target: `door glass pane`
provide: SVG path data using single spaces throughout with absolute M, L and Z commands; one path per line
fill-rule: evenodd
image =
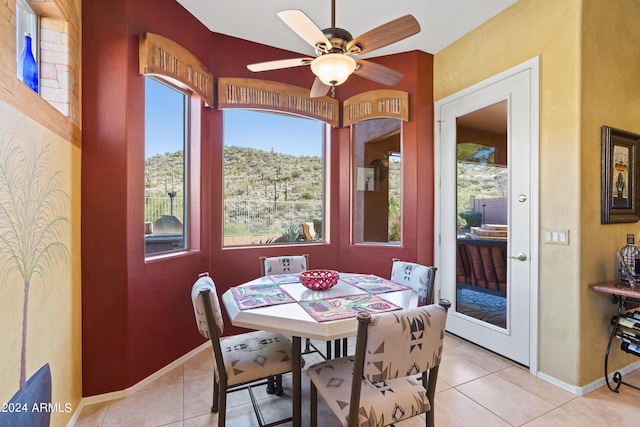
M 507 286 L 508 187 L 507 140 L 507 119 L 506 114 L 507 100 L 457 118 L 456 128 L 457 142 L 457 226 L 456 311 L 502 328 L 506 328 Z
M 354 176 L 353 242 L 358 243 L 381 243 L 397 245 L 401 244 L 402 168 L 401 145 L 401 119 L 382 118 L 362 121 L 352 125 L 352 133 L 354 152 Z

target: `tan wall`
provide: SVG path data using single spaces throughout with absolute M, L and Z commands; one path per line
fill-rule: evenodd
M 66 255 L 40 261 L 40 267 L 46 265 L 41 274 L 25 275 L 3 269 L 12 263 L 4 257 L 0 259 L 0 337 L 0 402 L 8 402 L 19 388 L 20 376 L 25 278 L 29 278 L 30 283 L 26 321 L 26 379 L 30 378 L 42 365 L 49 364 L 52 378 L 52 402 L 57 409 L 51 413 L 51 426 L 65 426 L 78 407 L 82 394 L 81 364 L 82 358 L 81 328 L 80 245 L 80 171 L 81 159 L 80 102 L 80 2 L 71 0 L 40 0 L 36 6 L 45 8 L 49 17 L 42 21 L 42 35 L 48 40 L 43 45 L 43 65 L 49 74 L 42 73 L 42 96 L 33 92 L 16 78 L 15 49 L 15 0 L 0 0 L 0 93 L 0 156 L 9 153 L 7 158 L 13 161 L 37 154 L 41 155 L 39 185 L 47 185 L 57 173 L 60 180 L 57 196 L 51 198 L 53 210 L 40 213 L 46 221 L 54 221 L 52 214 L 66 219 L 59 235 L 46 240 L 64 246 Z M 9 187 L 0 187 L 0 204 L 4 207 L 12 204 L 11 196 L 17 195 L 21 201 L 27 199 L 24 185 L 14 183 Z M 15 178 L 34 169 L 23 163 L 13 163 L 9 176 Z M 0 226 L 3 237 L 9 236 L 7 217 L 2 217 Z M 37 214 L 32 208 L 27 214 L 26 221 L 32 223 Z M 12 244 L 30 239 L 11 237 Z M 12 212 L 11 217 L 26 217 Z
M 588 383 L 602 375 L 602 361 L 606 337 L 610 331 L 609 321 L 615 307 L 606 296 L 596 295 L 588 289 L 588 284 L 613 278 L 616 263 L 614 253 L 626 243 L 625 234 L 634 233 L 638 242 L 640 230 L 640 223 L 600 225 L 600 191 L 593 191 L 601 187 L 601 126 L 605 125 L 640 134 L 640 25 L 640 2 L 636 0 L 603 1 L 599 0 L 583 0 L 582 74 L 581 127 L 582 131 L 580 156 L 582 185 L 580 189 L 582 204 L 581 232 L 583 236 L 580 253 L 581 263 L 581 275 L 579 287 L 582 306 L 580 339 L 581 349 L 579 382 Z M 612 369 L 638 360 L 616 349 L 611 352 Z M 620 347 L 616 341 L 614 347 Z
M 637 113 L 640 109 L 640 62 L 640 27 L 640 2 L 633 0 L 602 1 L 598 0 L 521 0 L 489 22 L 435 55 L 435 100 L 445 97 L 535 56 L 540 56 L 540 229 L 561 228 L 570 230 L 570 246 L 540 245 L 539 300 L 539 371 L 572 385 L 584 386 L 603 377 L 604 352 L 610 331 L 609 320 L 615 309 L 608 298 L 590 291 L 588 285 L 594 282 L 613 279 L 615 275 L 614 253 L 625 243 L 625 233 L 640 231 L 638 224 L 600 225 L 600 127 L 605 124 L 636 132 L 640 131 Z M 614 350 L 610 368 L 618 368 L 635 360 Z
M 570 230 L 571 245 L 567 246 L 540 245 L 539 300 L 540 313 L 546 314 L 539 317 L 539 371 L 570 384 L 579 384 L 580 368 L 576 363 L 580 351 L 579 320 L 580 302 L 580 187 L 580 60 L 581 0 L 521 0 L 495 18 L 435 55 L 434 88 L 436 101 L 536 56 L 540 56 L 540 203 L 539 219 L 541 232 L 546 228 L 565 228 Z

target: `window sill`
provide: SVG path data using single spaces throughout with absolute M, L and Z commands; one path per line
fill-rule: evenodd
M 145 256 L 145 264 L 147 264 L 164 261 L 170 259 L 186 257 L 201 254 L 201 250 L 197 249 L 190 249 L 186 250 L 178 251 L 166 253 L 161 253 L 148 256 Z

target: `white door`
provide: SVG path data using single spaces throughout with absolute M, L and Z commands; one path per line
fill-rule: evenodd
M 440 236 L 435 249 L 440 297 L 452 302 L 447 323 L 448 331 L 529 367 L 533 373 L 536 369 L 537 335 L 537 247 L 538 95 L 538 63 L 537 58 L 436 103 L 436 181 L 441 185 L 436 191 L 436 234 Z

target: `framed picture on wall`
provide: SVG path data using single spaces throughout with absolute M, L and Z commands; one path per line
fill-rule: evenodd
M 640 221 L 640 192 L 638 174 L 640 170 L 640 153 L 638 152 L 640 143 L 640 135 L 606 126 L 602 126 L 602 175 L 601 208 L 601 223 L 630 223 Z

